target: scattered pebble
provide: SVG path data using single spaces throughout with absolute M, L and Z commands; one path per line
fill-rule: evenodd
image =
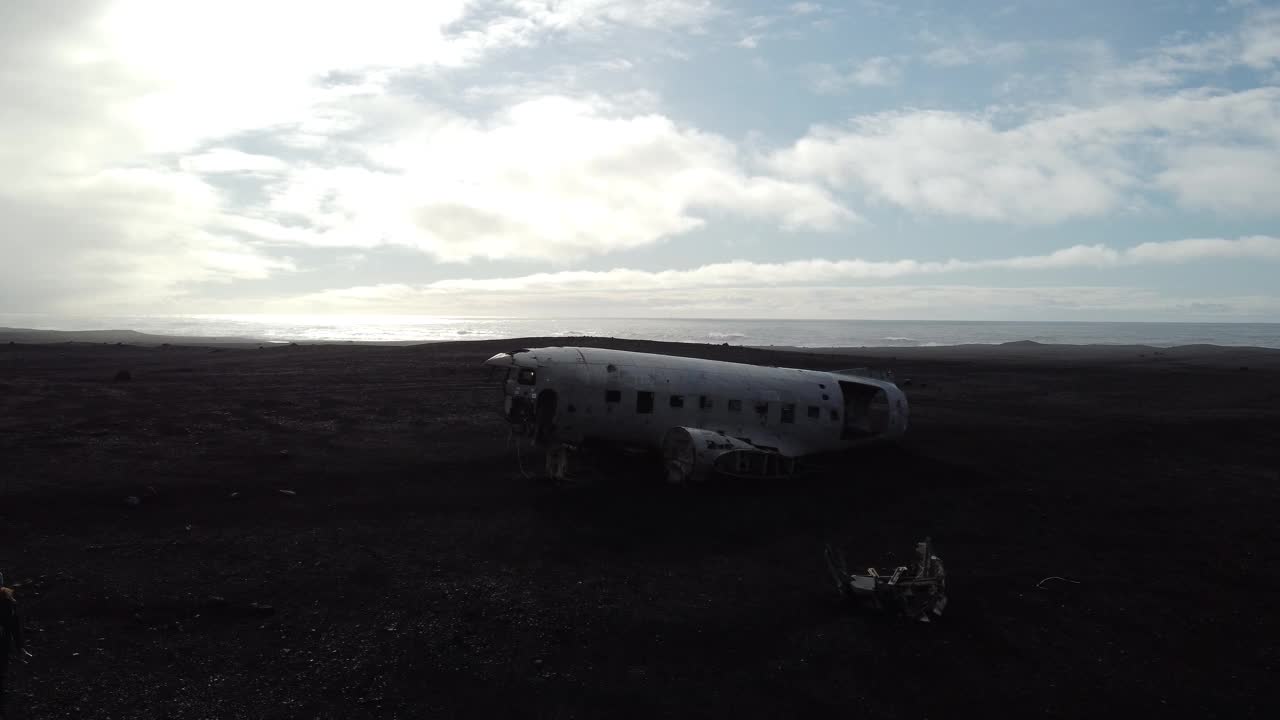
M 250 602 L 249 607 L 261 614 L 272 614 L 276 611 L 272 605 L 255 602 Z

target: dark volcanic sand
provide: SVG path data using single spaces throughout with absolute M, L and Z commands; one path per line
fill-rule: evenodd
M 557 488 L 522 478 L 481 362 L 495 351 L 564 341 L 546 339 L 398 347 L 149 348 L 94 344 L 0 345 L 0 566 L 19 593 L 34 661 L 13 669 L 10 717 L 577 717 L 722 716 L 933 717 L 996 711 L 1002 716 L 1274 717 L 1280 594 L 1280 352 L 1255 350 L 1031 347 L 867 351 L 858 357 L 641 342 L 580 340 L 592 344 L 804 367 L 890 366 L 911 383 L 912 425 L 902 445 L 826 460 L 796 481 L 675 488 L 663 485 L 653 461 L 596 454 L 577 465 L 588 486 Z M 821 563 L 825 536 L 840 544 L 854 567 L 905 562 L 914 541 L 930 533 L 949 571 L 950 606 L 941 622 L 924 626 L 839 605 Z M 112 382 L 127 367 L 133 380 Z

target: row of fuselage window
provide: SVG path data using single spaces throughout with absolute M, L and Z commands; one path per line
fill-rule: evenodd
M 635 407 L 637 414 L 652 414 L 655 403 L 655 393 L 651 391 L 637 391 Z M 794 403 L 785 403 L 780 405 L 780 422 L 785 423 L 795 423 L 797 405 Z M 686 395 L 671 394 L 668 401 L 670 408 L 680 410 L 686 407 Z M 701 410 L 711 410 L 714 406 L 714 399 L 710 396 L 700 394 L 697 398 L 697 408 Z M 621 390 L 605 390 L 605 404 L 621 404 L 622 396 Z M 743 408 L 741 399 L 728 399 L 725 406 L 729 412 L 741 412 Z M 818 421 L 821 417 L 821 406 L 809 405 L 807 409 L 807 418 Z M 759 415 L 767 415 L 769 407 L 768 402 L 757 402 L 753 408 Z M 839 411 L 835 409 L 829 409 L 829 420 L 838 422 L 840 418 Z

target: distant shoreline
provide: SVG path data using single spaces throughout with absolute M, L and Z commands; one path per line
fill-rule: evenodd
M 786 348 L 922 348 L 1036 342 L 1048 345 L 1108 345 L 1169 347 L 1209 344 L 1230 347 L 1263 347 L 1280 349 L 1280 324 L 1231 323 L 1017 322 L 989 321 L 853 321 L 636 319 L 624 321 L 604 319 L 545 318 L 469 319 L 413 317 L 276 317 L 213 319 L 150 316 L 86 319 L 82 322 L 51 322 L 0 313 L 0 331 L 16 342 L 116 342 L 140 344 L 191 343 L 210 345 L 249 344 L 314 344 L 402 346 L 426 343 L 524 338 L 550 338 L 545 344 L 587 343 L 590 338 L 629 338 L 663 342 Z
M 910 356 L 919 358 L 956 359 L 1058 357 L 1076 359 L 1094 358 L 1101 359 L 1138 356 L 1194 356 L 1245 353 L 1280 357 L 1280 349 L 1245 345 L 1195 344 L 1169 346 L 1130 344 L 1084 344 L 1050 343 L 1023 340 L 998 343 L 968 343 L 920 346 L 840 346 L 816 347 L 746 344 L 738 347 L 767 351 L 835 355 L 858 355 L 876 357 Z M 594 344 L 601 340 L 631 340 L 658 344 L 718 346 L 729 343 L 655 341 L 639 338 L 620 338 L 596 336 L 526 337 L 450 340 L 269 340 L 247 337 L 192 336 L 150 334 L 132 330 L 81 330 L 71 331 L 0 327 L 0 344 L 44 345 L 69 343 L 91 345 L 222 347 L 240 347 L 244 348 L 302 346 L 367 347 L 400 347 L 438 345 L 511 343 L 520 345 L 532 340 L 544 345 Z
M 274 342 L 243 337 L 189 336 L 155 335 L 131 330 L 112 329 L 108 330 L 70 330 L 72 331 L 0 327 L 0 341 L 27 344 L 44 344 L 70 342 L 101 344 L 122 344 L 145 345 L 177 344 L 194 345 L 218 345 L 279 344 Z

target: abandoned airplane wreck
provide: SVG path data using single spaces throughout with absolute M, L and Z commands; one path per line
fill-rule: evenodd
M 492 368 L 505 369 L 503 413 L 507 420 L 548 451 L 548 470 L 553 476 L 562 473 L 568 449 L 592 442 L 661 452 L 669 482 L 699 481 L 714 473 L 736 477 L 785 478 L 793 472 L 797 458 L 900 437 L 908 426 L 908 403 L 902 391 L 889 377 L 862 369 L 827 372 L 584 347 L 543 347 L 496 354 L 484 363 Z

